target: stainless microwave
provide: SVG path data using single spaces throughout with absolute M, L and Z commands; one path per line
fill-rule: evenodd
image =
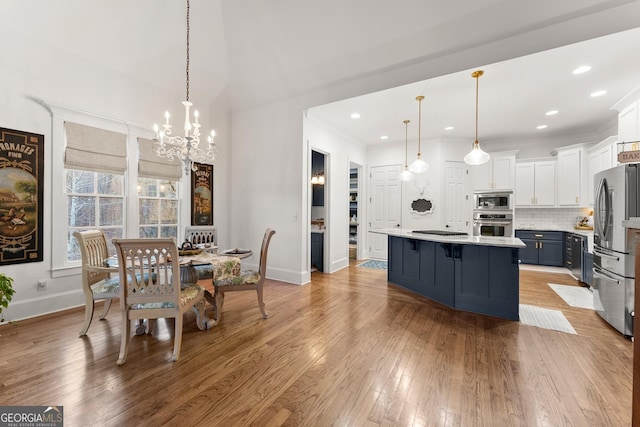
M 512 192 L 502 191 L 499 192 L 493 191 L 491 192 L 478 192 L 474 193 L 474 210 L 512 210 Z

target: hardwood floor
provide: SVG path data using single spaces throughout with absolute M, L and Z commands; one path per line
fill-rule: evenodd
M 545 283 L 577 284 L 569 275 L 521 271 L 521 303 L 562 310 L 577 332 L 577 336 L 499 319 L 451 310 L 386 282 L 386 271 L 351 267 L 334 274 L 313 273 L 311 285 L 297 286 L 270 281 L 265 286 L 265 302 L 270 318 L 262 320 L 254 292 L 227 294 L 221 324 L 208 331 L 197 330 L 193 313 L 186 318 L 180 361 L 170 363 L 172 321 L 159 321 L 153 335 L 132 337 L 126 365 L 116 366 L 120 340 L 120 311 L 116 305 L 103 322 L 95 319 L 86 337 L 78 338 L 84 311 L 76 309 L 0 327 L 0 405 L 63 405 L 65 425 L 138 426 L 154 425 L 259 426 L 623 426 L 631 425 L 632 369 L 632 344 L 590 310 L 569 307 Z

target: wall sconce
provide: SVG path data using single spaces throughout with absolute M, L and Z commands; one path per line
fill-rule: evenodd
M 324 185 L 325 183 L 324 173 L 317 173 L 319 174 L 315 174 L 311 179 L 311 184 L 314 185 Z

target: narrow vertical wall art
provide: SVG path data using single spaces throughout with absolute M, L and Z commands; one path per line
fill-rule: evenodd
M 191 171 L 191 189 L 192 193 L 191 208 L 191 225 L 213 225 L 213 165 L 209 164 L 194 163 L 196 169 Z
M 44 162 L 44 135 L 4 128 L 0 128 L 0 265 L 43 261 L 43 196 Z

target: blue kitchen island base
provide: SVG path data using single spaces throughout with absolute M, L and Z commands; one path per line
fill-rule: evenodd
M 427 240 L 423 237 L 418 238 L 402 237 L 388 235 L 388 280 L 421 295 L 456 309 L 518 321 L 519 317 L 519 277 L 518 248 L 483 244 L 447 242 Z

